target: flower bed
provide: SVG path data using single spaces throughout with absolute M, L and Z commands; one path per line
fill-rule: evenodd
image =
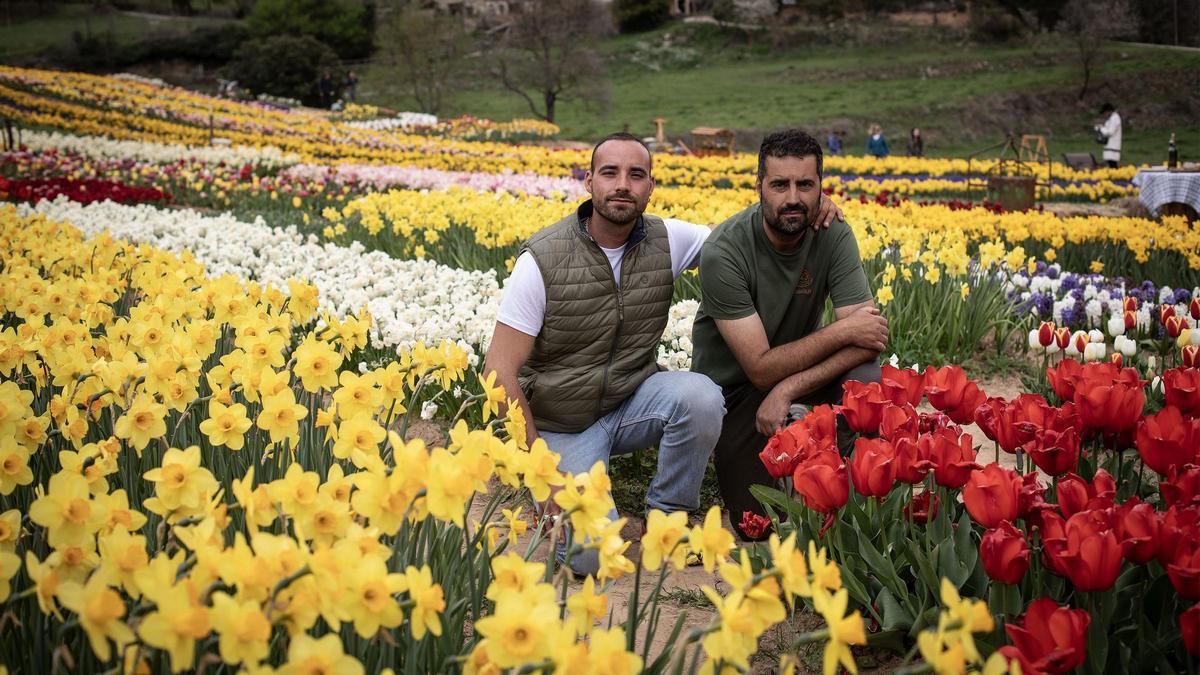
M 1190 368 L 1163 372 L 1161 389 L 1148 390 L 1140 372 L 1110 363 L 1084 365 L 1069 359 L 1045 372 L 1055 395 L 1023 394 L 1012 400 L 990 398 L 956 366 L 915 371 L 884 366 L 882 383 L 848 383 L 842 408 L 823 406 L 776 434 L 760 456 L 771 475 L 787 480 L 785 491 L 755 488 L 762 502 L 788 519 L 771 518 L 782 537 L 792 533 L 829 547 L 852 599 L 884 629 L 912 634 L 934 621 L 924 610 L 936 602 L 944 576 L 966 597 L 984 598 L 1004 624 L 1010 646 L 999 629 L 976 636 L 974 646 L 1020 663 L 1023 672 L 1064 672 L 1084 665 L 1089 672 L 1113 672 L 1133 663 L 1155 663 L 1154 669 L 1181 670 L 1200 649 L 1195 630 L 1200 609 L 1200 461 L 1200 371 Z M 995 461 L 985 463 L 959 425 L 977 423 L 996 444 Z M 963 663 L 951 643 L 917 642 L 929 663 Z M 847 457 L 838 451 L 834 429 L 838 415 L 859 435 Z M 998 461 L 1000 451 L 1015 455 L 1016 472 Z M 937 412 L 916 410 L 926 400 Z
M 850 646 L 867 643 L 865 625 L 826 550 L 777 539 L 753 561 L 745 551 L 730 560 L 734 546 L 715 509 L 690 529 L 685 514 L 650 513 L 636 563 L 608 514 L 612 504 L 602 463 L 580 477 L 559 474 L 556 456 L 541 441 L 525 448 L 522 418 L 493 419 L 505 393 L 486 380 L 466 378 L 466 354 L 448 343 L 432 349 L 419 345 L 379 368 L 346 369 L 366 343 L 367 317 L 317 324 L 317 290 L 290 280 L 290 297 L 274 287 L 206 277 L 194 260 L 102 236 L 87 240 L 72 227 L 0 206 L 0 322 L 0 375 L 0 460 L 0 592 L 10 623 L 0 647 L 4 665 L 18 672 L 49 672 L 66 660 L 85 673 L 121 669 L 169 672 L 218 667 L 319 672 L 561 670 L 621 672 L 681 670 L 687 662 L 710 671 L 747 667 L 761 636 L 802 602 L 826 620 L 827 628 L 801 634 L 800 643 L 825 643 L 824 668 L 855 667 Z M 659 619 L 662 581 L 690 553 L 701 554 L 708 569 L 719 572 L 726 594 L 703 588 L 717 611 L 705 626 L 683 633 L 683 618 L 669 625 Z M 540 545 L 555 538 L 567 518 L 578 536 L 567 553 L 597 549 L 599 575 L 573 587 L 568 573 L 533 558 Z M 947 581 L 938 595 L 951 636 L 930 631 L 920 639 L 966 641 L 992 627 L 985 604 L 962 599 Z M 403 440 L 410 412 L 441 396 L 460 405 L 446 446 Z M 659 584 L 621 611 L 607 609 L 615 580 L 658 572 Z M 528 522 L 512 498 L 548 499 L 553 486 L 565 520 Z M 661 631 L 670 631 L 663 653 L 651 655 L 648 644 Z M 485 504 L 481 516 L 470 508 L 476 498 Z M 790 652 L 780 665 L 795 667 Z

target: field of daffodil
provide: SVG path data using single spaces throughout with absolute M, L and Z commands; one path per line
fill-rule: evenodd
M 767 544 L 737 549 L 717 507 L 690 524 L 686 514 L 649 513 L 638 548 L 620 535 L 626 519 L 610 520 L 611 480 L 599 463 L 587 475 L 564 475 L 544 442 L 525 445 L 524 421 L 501 388 L 479 374 L 504 283 L 522 240 L 570 212 L 582 198 L 587 151 L 518 140 L 554 135 L 547 125 L 462 118 L 435 125 L 400 124 L 364 105 L 337 116 L 220 99 L 146 80 L 0 67 L 0 114 L 18 122 L 20 146 L 0 152 L 0 671 L 27 673 L 208 671 L 261 673 L 466 672 L 740 672 L 760 663 L 759 638 L 804 609 L 823 620 L 781 650 L 780 671 L 809 667 L 797 655 L 814 643 L 824 672 L 855 671 L 855 647 L 897 648 L 896 667 L 913 672 L 1053 672 L 1082 654 L 1033 659 L 1021 636 L 1021 660 L 996 641 L 1070 615 L 1076 640 L 1080 609 L 1030 606 L 1023 619 L 1007 590 L 981 600 L 960 592 L 969 569 L 920 566 L 921 607 L 892 586 L 910 618 L 901 632 L 880 627 L 892 609 L 867 602 L 879 592 L 809 507 Z M 878 304 L 889 320 L 894 363 L 956 364 L 990 347 L 1050 358 L 1135 363 L 1150 379 L 1158 366 L 1194 372 L 1200 335 L 1200 233 L 1181 218 L 1062 217 L 1040 210 L 1013 212 L 967 201 L 965 160 L 834 157 L 826 160 L 824 189 L 845 211 Z M 712 226 L 753 202 L 754 155 L 726 157 L 655 155 L 653 214 Z M 663 617 L 663 581 L 695 553 L 721 582 L 702 589 L 712 615 L 697 625 Z M 665 369 L 689 369 L 699 288 L 691 271 L 680 279 L 657 357 Z M 1132 167 L 1083 173 L 1055 164 L 1054 183 L 1041 198 L 1097 202 L 1129 195 Z M 567 553 L 598 552 L 601 571 L 581 582 L 550 561 L 548 550 L 568 520 L 576 536 Z M 418 420 L 433 420 L 448 431 L 442 444 L 407 439 Z M 892 527 L 870 503 L 850 500 L 882 533 Z M 566 518 L 542 518 L 533 507 L 552 496 Z M 975 548 L 969 525 L 954 536 L 955 556 Z M 935 401 L 945 385 L 904 371 Z M 629 577 L 635 592 L 619 602 L 613 588 Z M 1184 620 L 1177 620 L 1188 650 L 1197 639 Z

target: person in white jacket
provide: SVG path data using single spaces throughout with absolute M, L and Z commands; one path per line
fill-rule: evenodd
M 1108 114 L 1107 120 L 1102 124 L 1094 127 L 1099 140 L 1104 143 L 1103 159 L 1110 168 L 1116 168 L 1120 161 L 1122 141 L 1122 121 L 1119 114 L 1111 103 L 1105 103 L 1100 110 L 1101 115 Z

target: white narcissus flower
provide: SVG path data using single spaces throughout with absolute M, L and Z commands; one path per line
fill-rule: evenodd
M 438 410 L 437 404 L 431 400 L 422 404 L 420 415 L 421 419 L 426 420 L 431 420 L 436 414 Z

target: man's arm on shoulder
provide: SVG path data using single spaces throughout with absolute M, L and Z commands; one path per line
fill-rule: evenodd
M 496 383 L 503 386 L 507 398 L 516 401 L 524 415 L 526 422 L 526 442 L 530 445 L 539 437 L 529 405 L 518 381 L 518 374 L 521 368 L 528 360 L 533 350 L 536 338 L 508 325 L 498 321 L 495 326 L 493 336 L 485 358 L 484 375 L 492 372 L 496 372 Z M 500 411 L 501 415 L 507 414 L 507 404 Z

